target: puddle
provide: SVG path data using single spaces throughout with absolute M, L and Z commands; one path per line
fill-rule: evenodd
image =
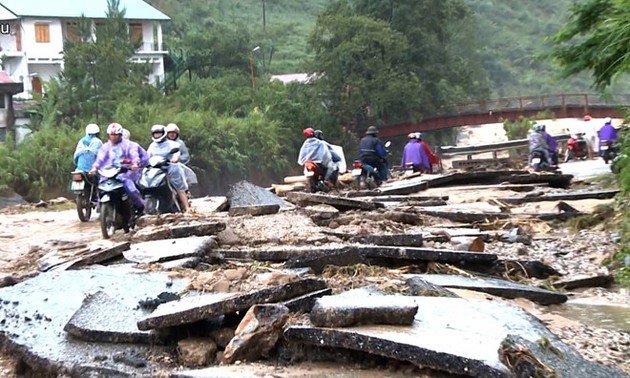
M 555 306 L 550 312 L 580 322 L 589 326 L 613 330 L 630 331 L 630 307 L 622 306 L 605 305 L 597 304 L 575 303 L 567 303 L 561 306 Z

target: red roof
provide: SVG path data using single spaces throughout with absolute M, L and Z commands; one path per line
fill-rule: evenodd
M 11 84 L 15 83 L 8 74 L 4 71 L 0 71 L 0 84 Z

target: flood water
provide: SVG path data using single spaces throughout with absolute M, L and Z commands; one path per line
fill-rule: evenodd
M 626 331 L 630 331 L 630 307 L 622 306 L 580 303 L 566 303 L 560 306 L 554 306 L 551 312 L 562 316 L 566 318 L 578 321 L 589 326 L 611 330 Z

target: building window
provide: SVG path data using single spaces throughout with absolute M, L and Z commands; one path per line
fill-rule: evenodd
M 39 43 L 50 43 L 49 24 L 45 23 L 44 23 L 35 23 L 35 32 L 36 42 Z
M 143 35 L 142 24 L 138 23 L 130 23 L 129 26 L 129 32 L 130 38 L 133 43 L 138 43 L 143 41 Z
M 5 101 L 5 96 L 6 95 L 2 94 L 0 96 L 0 109 L 5 109 L 6 106 Z
M 64 26 L 65 28 L 65 39 L 70 42 L 81 42 L 81 38 L 80 36 L 78 24 L 75 22 L 66 22 Z

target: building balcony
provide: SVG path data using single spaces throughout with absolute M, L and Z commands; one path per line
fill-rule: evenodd
M 139 48 L 136 49 L 136 54 L 166 54 L 169 52 L 164 50 L 163 51 L 163 46 L 159 45 L 157 44 L 159 43 L 145 41 L 140 44 Z

